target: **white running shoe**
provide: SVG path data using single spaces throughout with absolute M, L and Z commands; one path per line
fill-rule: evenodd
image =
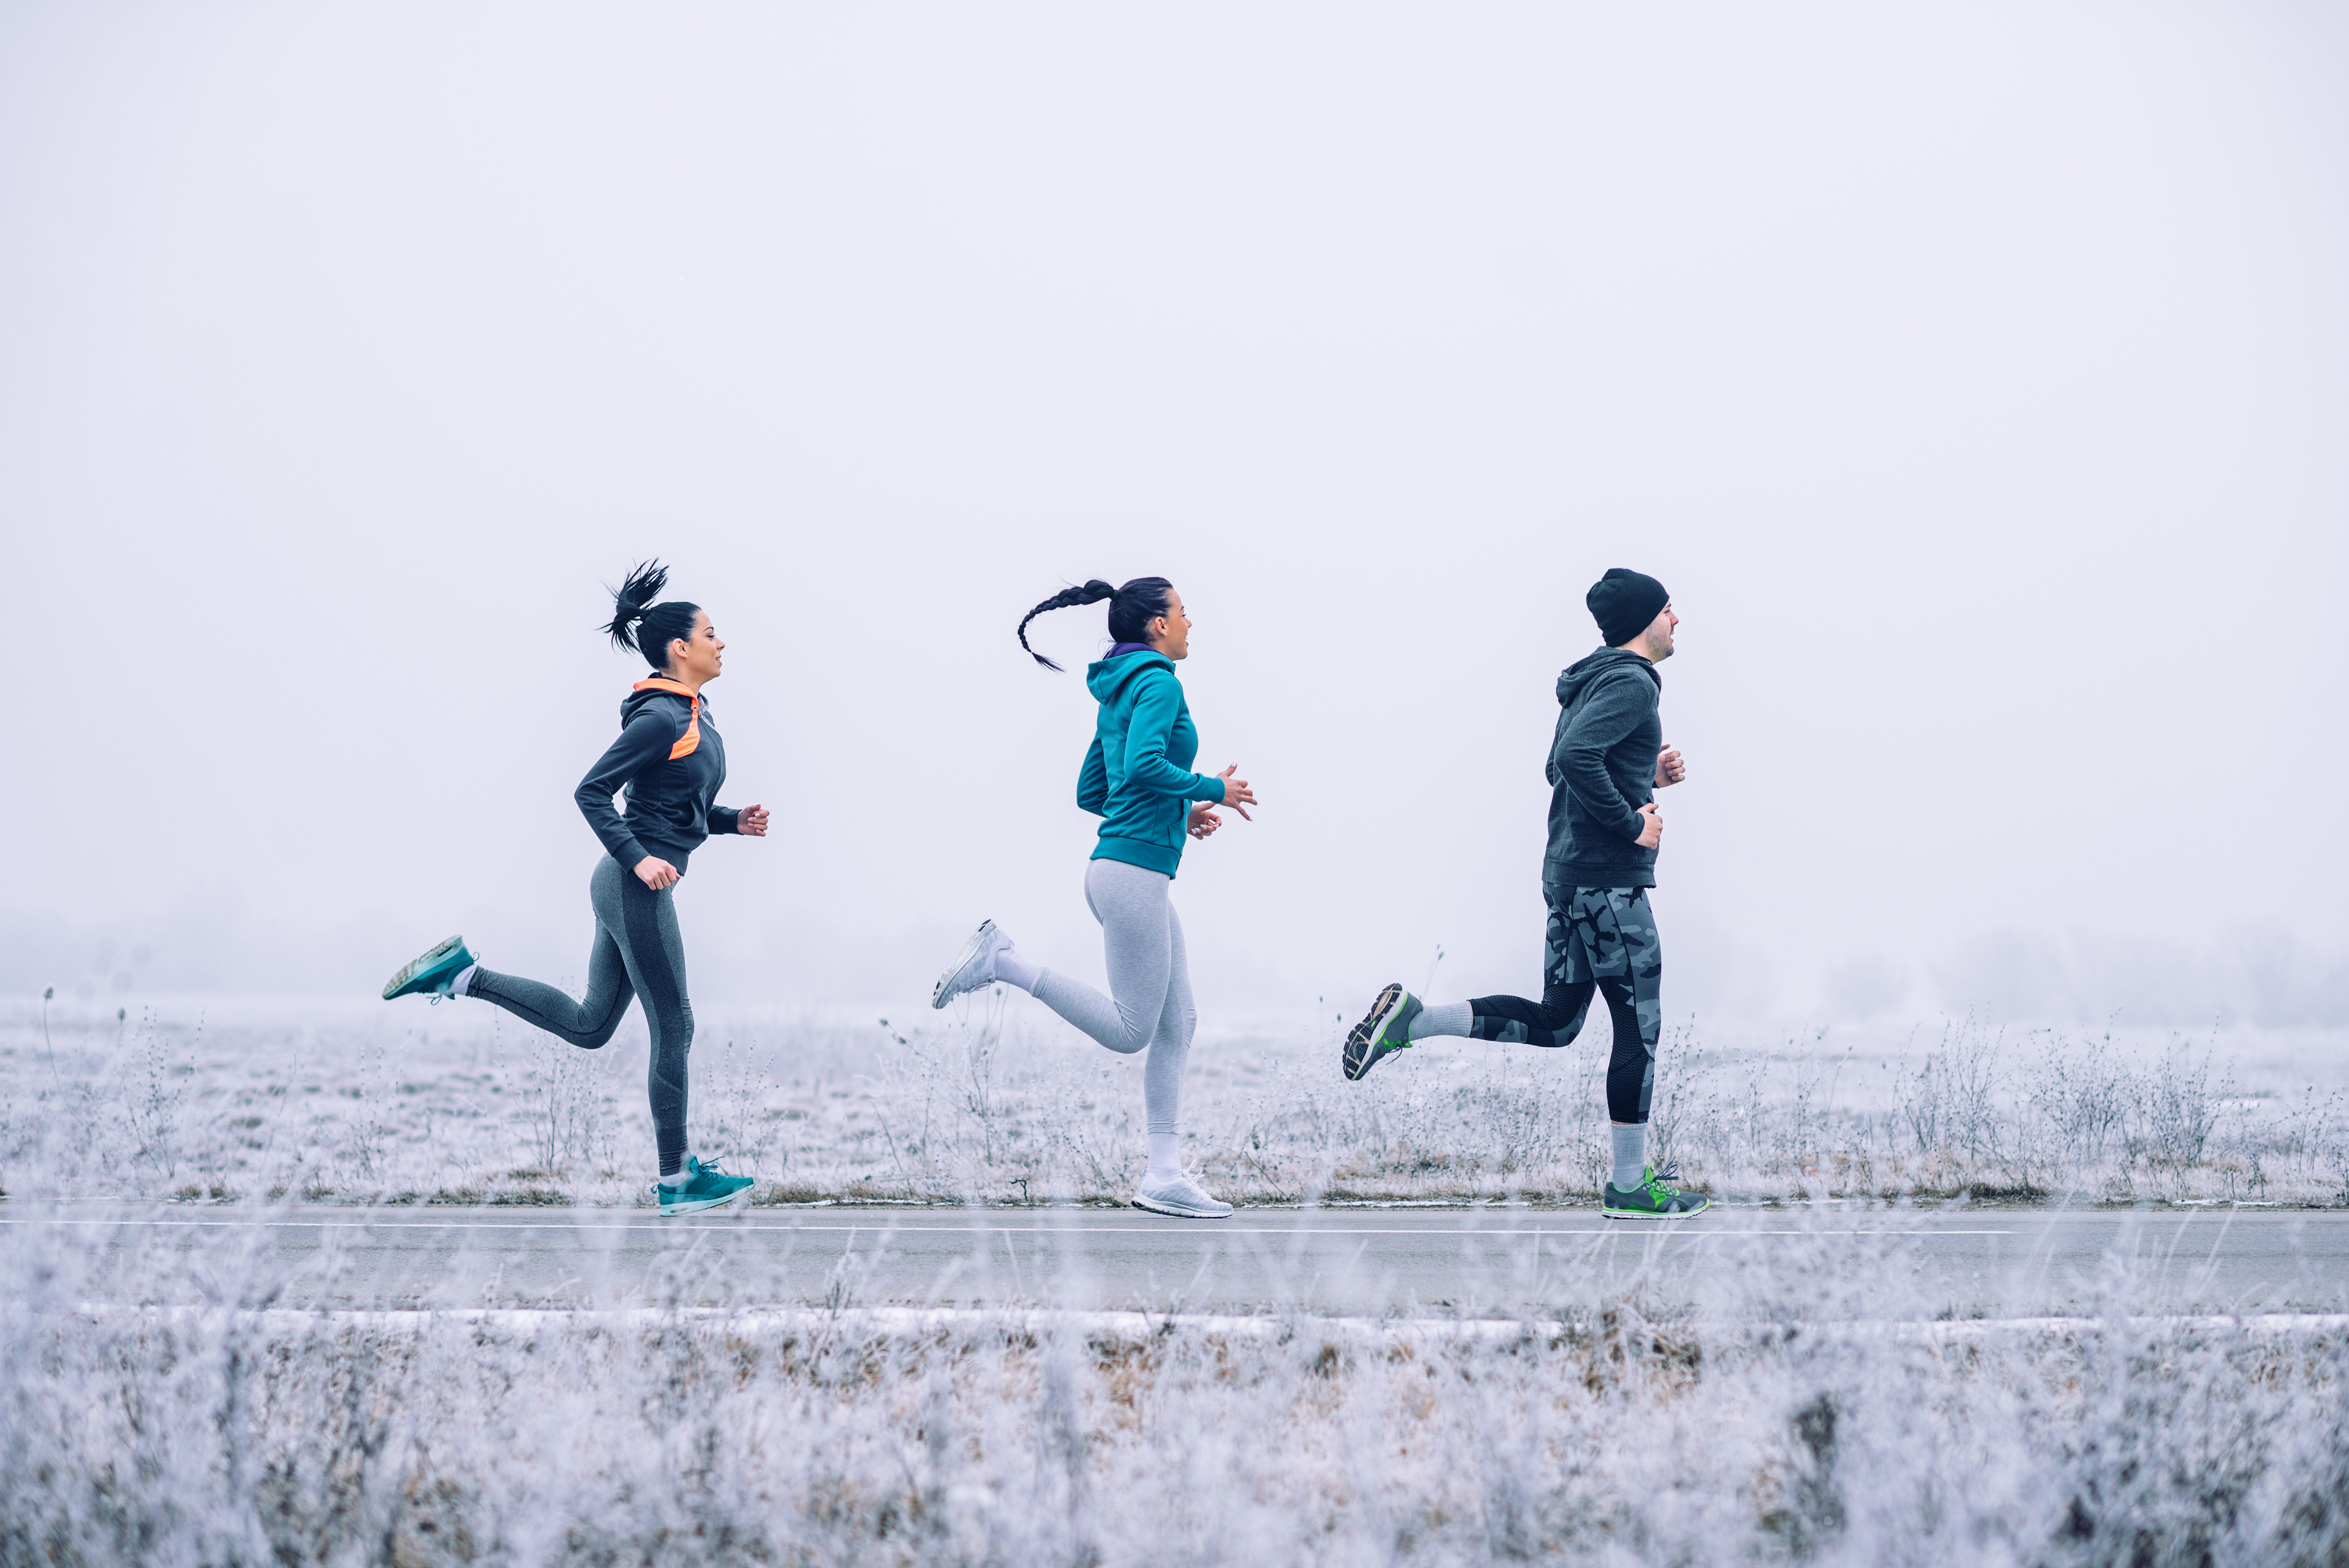
M 932 1007 L 941 1009 L 954 998 L 989 985 L 995 980 L 994 961 L 996 953 L 1012 944 L 991 919 L 982 923 L 933 988 Z
M 1233 1214 L 1233 1206 L 1209 1195 L 1190 1174 L 1178 1172 L 1173 1179 L 1155 1182 L 1146 1175 L 1132 1201 L 1133 1207 L 1154 1213 L 1183 1218 L 1223 1218 Z

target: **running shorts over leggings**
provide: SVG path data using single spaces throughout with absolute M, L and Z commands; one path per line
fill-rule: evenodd
M 598 1049 L 611 1038 L 633 997 L 642 997 L 651 1040 L 648 1094 L 662 1175 L 680 1171 L 687 1145 L 688 1059 L 693 1027 L 681 939 L 673 901 L 677 883 L 656 892 L 608 854 L 599 861 L 590 879 L 590 896 L 597 927 L 589 959 L 586 995 L 578 1002 L 553 985 L 479 968 L 468 991 L 581 1048 Z
M 1472 999 L 1472 1037 L 1557 1048 L 1572 1042 L 1585 1023 L 1594 991 L 1606 999 L 1614 1032 L 1606 1084 L 1609 1119 L 1635 1125 L 1649 1120 L 1661 1018 L 1661 944 L 1645 888 L 1568 887 L 1544 879 L 1548 910 L 1543 999 L 1537 1003 L 1516 996 L 1490 996 Z
M 1126 1055 L 1147 1049 L 1144 1069 L 1144 1101 L 1149 1133 L 1177 1133 L 1184 1070 L 1196 1020 L 1181 923 L 1170 902 L 1171 876 L 1103 857 L 1089 861 L 1085 882 L 1088 905 L 1102 926 L 1111 995 L 1047 968 L 1040 976 L 1031 993 L 1055 1013 L 1109 1049 Z

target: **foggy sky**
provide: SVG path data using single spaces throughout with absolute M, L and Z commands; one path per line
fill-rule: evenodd
M 1662 709 L 1692 778 L 1662 797 L 1667 1008 L 1794 1012 L 1965 1003 L 2055 951 L 2107 953 L 2152 988 L 2349 942 L 2340 798 L 2349 400 L 2349 20 L 2322 6 L 13 6 L 0 15 L 0 500 L 21 683 L 0 774 L 6 985 L 348 991 L 460 929 L 500 968 L 577 977 L 595 844 L 569 799 L 640 668 L 599 641 L 604 583 L 657 554 L 730 644 L 710 702 L 730 758 L 726 801 L 775 811 L 770 841 L 713 841 L 679 892 L 698 996 L 908 1004 L 982 915 L 1052 966 L 1100 975 L 1073 782 L 1093 721 L 1080 667 L 1107 645 L 1099 608 L 1037 622 L 1058 677 L 1021 655 L 1013 624 L 1063 582 L 1166 574 L 1199 623 L 1183 674 L 1210 770 L 1237 761 L 1265 805 L 1187 856 L 1176 889 L 1206 1010 L 1340 1000 L 1444 958 L 1438 995 L 1538 989 L 1546 755 L 1557 671 L 1597 645 L 1582 592 L 1613 564 L 1661 576 L 1684 620 Z

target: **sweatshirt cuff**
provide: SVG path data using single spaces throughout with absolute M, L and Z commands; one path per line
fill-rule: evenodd
M 740 832 L 740 809 L 712 807 L 708 813 L 707 820 L 709 833 L 714 834 L 736 834 Z
M 624 870 L 633 872 L 637 864 L 648 857 L 649 853 L 634 837 L 628 837 L 610 851 L 612 857 L 621 864 Z

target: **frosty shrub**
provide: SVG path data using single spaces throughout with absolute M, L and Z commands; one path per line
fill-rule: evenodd
M 641 1203 L 651 1176 L 641 1024 L 634 1019 L 600 1052 L 573 1050 L 484 1006 L 356 1009 L 213 1001 L 182 1017 L 160 1005 L 134 1023 L 114 1014 L 0 1014 L 0 1188 L 107 1196 L 299 1196 L 341 1202 Z M 1765 1035 L 1669 1025 L 1661 1047 L 1651 1148 L 1688 1183 L 1725 1198 L 1793 1202 L 1825 1196 L 2340 1203 L 2349 1197 L 2349 1122 L 2340 1037 L 2022 1030 L 1967 1019 L 1865 1043 L 1818 1030 Z M 1123 1202 L 1143 1159 L 1141 1064 L 1087 1044 L 1027 998 L 995 992 L 916 1023 L 818 1015 L 704 1016 L 692 1057 L 692 1128 L 698 1149 L 760 1180 L 761 1202 Z M 1594 1202 L 1607 1168 L 1604 1019 L 1562 1051 L 1429 1040 L 1350 1085 L 1336 1067 L 1342 1016 L 1201 1036 L 1185 1090 L 1185 1161 L 1237 1202 Z

